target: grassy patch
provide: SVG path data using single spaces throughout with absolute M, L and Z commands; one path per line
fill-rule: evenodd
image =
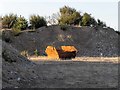
M 29 51 L 25 50 L 20 53 L 20 54 L 25 57 L 28 57 L 28 52 Z

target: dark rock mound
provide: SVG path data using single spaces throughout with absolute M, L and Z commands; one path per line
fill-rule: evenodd
M 3 55 L 2 60 L 2 77 L 3 75 L 2 80 L 2 87 L 4 88 L 8 87 L 10 88 L 14 88 L 23 87 L 31 85 L 32 81 L 31 79 L 35 76 L 37 76 L 35 72 L 36 72 L 34 67 L 35 65 L 34 63 L 29 61 L 24 57 L 19 54 L 19 52 L 10 45 L 4 42 L 2 44 L 2 57 Z
M 57 47 L 67 45 L 75 46 L 76 47 L 78 51 L 77 56 L 118 56 L 118 44 L 119 40 L 118 38 L 119 34 L 117 34 L 114 30 L 110 28 L 106 28 L 96 27 L 97 28 L 91 27 L 76 27 L 68 26 L 66 30 L 64 31 L 60 29 L 60 26 L 51 26 L 47 27 L 43 27 L 38 29 L 34 32 L 27 32 L 29 31 L 23 32 L 23 33 L 16 37 L 11 37 L 12 39 L 12 43 L 9 43 L 14 47 L 20 52 L 24 50 L 28 50 L 28 51 L 30 55 L 34 54 L 34 50 L 36 50 L 37 49 L 40 53 L 40 55 L 44 55 L 45 54 L 45 50 L 47 46 L 51 45 Z

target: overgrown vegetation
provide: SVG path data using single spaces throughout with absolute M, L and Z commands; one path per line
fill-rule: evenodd
M 23 17 L 21 17 L 21 16 L 17 18 L 15 24 L 13 25 L 13 29 L 16 29 L 23 30 L 27 29 L 28 25 L 28 24 L 27 20 Z
M 80 13 L 75 10 L 75 9 L 68 6 L 63 6 L 65 7 L 60 8 L 60 19 L 58 20 L 59 24 L 68 24 L 66 25 L 74 24 L 74 21 L 75 23 L 77 19 L 81 18 L 81 17 Z M 77 22 L 77 24 L 78 24 L 78 23 Z
M 2 27 L 5 28 L 12 29 L 12 31 L 14 35 L 15 36 L 19 36 L 17 35 L 21 34 L 21 30 L 23 30 L 27 29 L 28 25 L 28 24 L 27 20 L 23 17 L 20 16 L 19 18 L 16 14 L 7 14 L 9 15 L 5 15 L 2 19 Z M 6 38 L 7 42 L 9 41 L 8 37 L 7 40 Z
M 38 15 L 31 15 L 29 20 L 31 25 L 32 29 L 36 29 L 43 26 L 47 26 L 47 24 L 46 20 L 42 17 Z
M 12 28 L 16 21 L 17 17 L 17 15 L 12 13 L 4 16 L 3 15 L 2 22 L 2 27 L 5 28 L 10 28 L 8 29 Z
M 34 51 L 35 56 L 39 57 L 38 56 L 40 55 L 37 49 Z
M 76 11 L 77 10 L 68 6 L 63 6 L 65 7 L 60 8 L 60 16 L 58 20 L 58 24 L 71 25 L 86 26 L 97 26 L 106 27 L 106 24 L 98 19 L 97 21 L 94 19 L 95 18 L 90 15 L 92 14 L 84 13 L 82 16 L 80 12 Z
M 81 24 L 82 26 L 86 26 L 90 25 L 90 21 L 91 17 L 90 14 L 86 13 L 85 12 L 82 18 Z
M 2 18 L 1 16 L 2 24 L 2 28 L 4 28 L 13 29 L 13 33 L 15 30 L 15 36 L 17 32 L 17 36 L 18 34 L 21 31 L 19 30 L 24 30 L 29 28 L 30 29 L 34 30 L 43 26 L 47 26 L 47 24 L 54 25 L 58 25 L 56 24 L 60 25 L 60 26 L 62 30 L 66 30 L 66 26 L 64 25 L 71 25 L 86 26 L 97 26 L 106 27 L 106 24 L 102 21 L 100 19 L 96 20 L 95 18 L 90 15 L 92 14 L 84 13 L 82 16 L 81 12 L 78 11 L 74 8 L 72 8 L 68 6 L 64 6 L 58 10 L 60 11 L 56 13 L 51 14 L 53 15 L 51 16 L 50 16 L 47 18 L 41 17 L 43 16 L 35 15 L 35 14 L 30 16 L 29 21 L 30 25 L 28 25 L 28 21 L 22 16 L 18 17 L 17 15 L 12 13 L 4 16 Z

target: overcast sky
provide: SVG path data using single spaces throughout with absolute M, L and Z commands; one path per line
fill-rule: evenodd
M 118 30 L 118 0 L 97 0 L 99 1 L 93 0 L 84 0 L 84 2 L 80 0 L 63 0 L 65 1 L 57 0 L 58 1 L 54 0 L 42 0 L 44 1 L 40 0 L 1 0 L 0 7 L 0 15 L 2 15 L 2 16 L 6 14 L 13 13 L 20 15 L 26 16 L 24 17 L 28 19 L 31 14 L 39 14 L 41 16 L 48 16 L 52 14 L 52 13 L 56 13 L 59 12 L 59 8 L 63 7 L 65 5 L 69 6 L 76 9 L 78 11 L 82 12 L 82 13 L 86 12 L 92 14 L 90 15 L 96 18 L 94 19 L 98 19 L 98 18 L 103 21 L 106 22 L 107 26 L 109 26 L 115 29 L 116 30 Z

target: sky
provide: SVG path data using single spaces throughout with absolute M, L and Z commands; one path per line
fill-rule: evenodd
M 114 28 L 116 30 L 118 30 L 118 0 L 96 0 L 98 1 L 94 0 L 83 0 L 85 1 L 81 0 L 42 0 L 44 1 L 40 0 L 1 0 L 0 7 L 0 16 L 4 16 L 5 14 L 14 13 L 18 15 L 21 15 L 28 19 L 29 19 L 29 16 L 33 14 L 39 14 L 41 16 L 49 16 L 53 14 L 54 13 L 55 13 L 59 12 L 59 8 L 60 8 L 66 5 L 67 6 L 69 6 L 76 9 L 76 10 L 82 12 L 80 13 L 84 13 L 86 12 L 90 14 L 92 14 L 90 15 L 96 19 L 99 19 L 103 21 L 107 24 L 107 26 Z

